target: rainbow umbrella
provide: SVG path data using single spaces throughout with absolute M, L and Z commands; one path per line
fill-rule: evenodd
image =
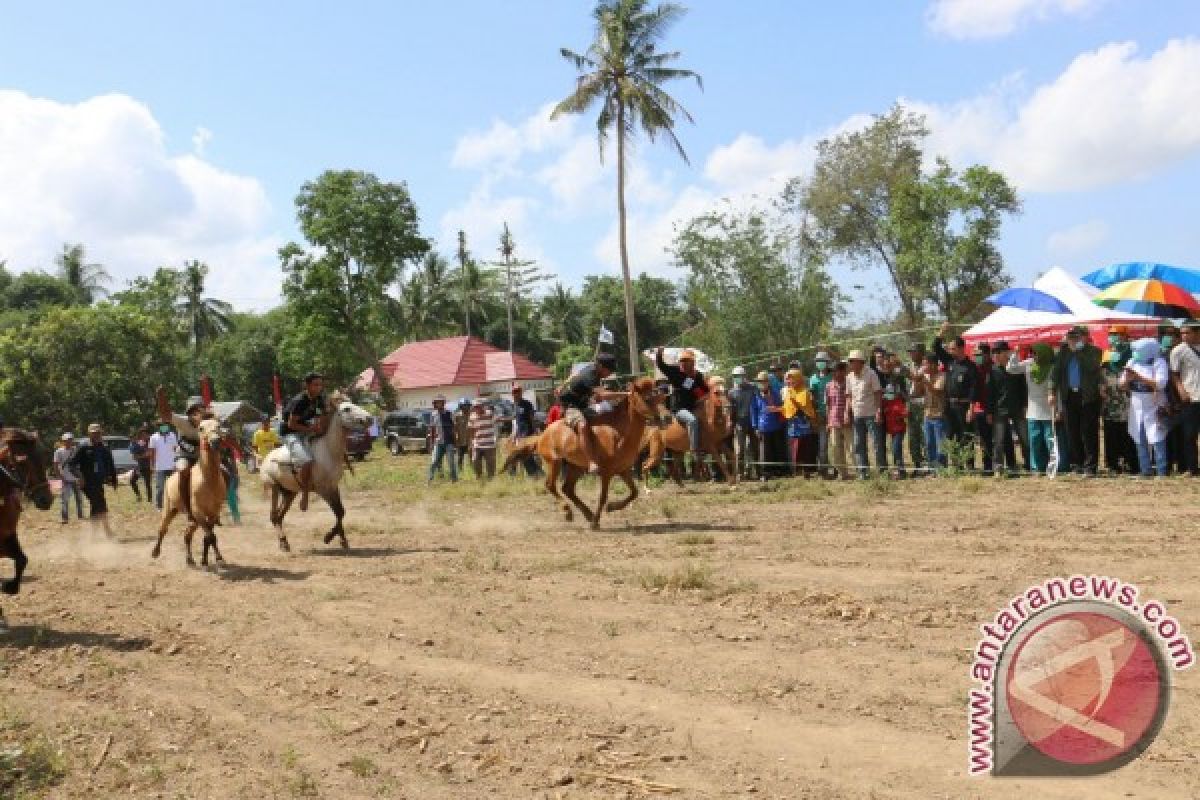
M 1105 308 L 1149 317 L 1190 319 L 1200 316 L 1200 304 L 1192 294 L 1178 285 L 1154 279 L 1124 281 L 1111 286 L 1092 298 L 1092 302 Z

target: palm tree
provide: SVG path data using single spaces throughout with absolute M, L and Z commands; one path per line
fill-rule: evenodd
M 418 270 L 411 275 L 401 288 L 399 310 L 407 335 L 417 340 L 431 338 L 443 332 L 451 315 L 451 292 L 453 285 L 449 278 L 449 265 L 445 258 L 433 252 L 425 255 Z
M 57 276 L 71 286 L 88 305 L 99 297 L 107 296 L 108 292 L 104 287 L 111 282 L 111 277 L 100 263 L 87 263 L 84 245 L 78 244 L 64 244 L 61 252 L 54 258 L 57 269 Z
M 660 135 L 665 136 L 685 163 L 690 163 L 674 130 L 677 116 L 692 123 L 692 117 L 678 102 L 663 90 L 662 85 L 675 79 L 694 79 L 702 89 L 701 77 L 693 71 L 670 66 L 681 54 L 677 52 L 659 52 L 658 45 L 671 25 L 680 19 L 687 9 L 671 1 L 651 8 L 646 0 L 602 0 L 593 11 L 596 27 L 595 38 L 583 55 L 562 47 L 561 53 L 579 72 L 575 90 L 554 109 L 552 118 L 564 114 L 582 113 L 598 102 L 600 107 L 596 120 L 601 159 L 610 131 L 616 131 L 619 241 L 631 369 L 637 372 L 639 361 L 633 294 L 627 247 L 625 190 L 626 138 L 639 128 L 652 141 Z
M 231 324 L 230 316 L 233 312 L 232 306 L 224 301 L 204 296 L 206 279 L 209 269 L 206 264 L 195 260 L 184 262 L 182 296 L 177 305 L 177 310 L 182 316 L 187 327 L 190 348 L 194 359 L 204 343 L 228 331 Z
M 552 289 L 541 301 L 540 311 L 546 328 L 547 338 L 557 342 L 561 346 L 582 343 L 585 336 L 582 321 L 583 316 L 582 307 L 577 297 L 560 283 L 556 283 Z
M 460 300 L 464 317 L 464 333 L 469 336 L 473 334 L 472 321 L 477 321 L 481 328 L 497 313 L 501 290 L 497 274 L 494 270 L 480 264 L 466 254 L 465 249 L 460 252 L 460 265 L 454 272 L 451 278 L 455 294 Z

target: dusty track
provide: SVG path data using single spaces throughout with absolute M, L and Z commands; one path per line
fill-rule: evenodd
M 60 527 L 55 514 L 30 513 L 24 536 L 32 564 L 22 596 L 1 600 L 14 632 L 0 642 L 2 708 L 63 750 L 64 777 L 46 796 L 423 798 L 644 797 L 649 787 L 615 782 L 624 777 L 681 787 L 680 797 L 860 798 L 1071 797 L 1200 797 L 1200 711 L 1195 698 L 1199 670 L 1178 674 L 1171 716 L 1151 753 L 1115 774 L 1081 783 L 975 780 L 965 777 L 966 667 L 978 624 L 1029 583 L 1061 573 L 1098 572 L 1132 580 L 1166 602 L 1194 637 L 1200 636 L 1199 548 L 1192 511 L 1200 492 L 1192 482 L 910 482 L 891 489 L 802 483 L 784 491 L 664 490 L 609 518 L 599 535 L 563 525 L 548 500 L 518 484 L 500 484 L 482 495 L 402 484 L 382 489 L 386 470 L 416 470 L 414 461 L 377 458 L 349 482 L 348 553 L 319 543 L 332 518 L 321 504 L 290 519 L 293 555 L 278 552 L 253 481 L 242 489 L 248 525 L 219 529 L 229 569 L 217 575 L 184 569 L 180 532 L 168 537 L 161 562 L 151 561 L 154 517 L 119 500 L 119 545 L 100 542 L 82 526 Z M 1132 506 L 1141 518 L 1176 507 L 1177 519 L 1151 530 L 1133 522 Z

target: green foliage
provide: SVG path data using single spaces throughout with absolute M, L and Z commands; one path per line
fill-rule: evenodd
M 88 262 L 83 244 L 64 244 L 61 252 L 54 258 L 58 277 L 73 288 L 82 303 L 88 304 L 107 295 L 106 285 L 111 283 L 111 278 L 101 264 Z
M 572 366 L 576 363 L 591 361 L 594 354 L 593 346 L 579 344 L 559 348 L 555 356 L 554 367 L 555 379 L 561 383 L 570 378 Z
M 181 297 L 176 306 L 185 324 L 189 343 L 193 356 L 197 355 L 208 342 L 227 331 L 230 326 L 229 316 L 232 312 L 232 306 L 224 301 L 204 296 L 205 282 L 209 269 L 206 264 L 194 260 L 186 263 L 181 275 Z
M 8 309 L 18 311 L 36 311 L 53 307 L 65 307 L 80 304 L 81 298 L 71 285 L 59 278 L 40 272 L 22 272 L 11 279 L 3 294 L 3 305 Z
M 651 7 L 647 0 L 601 0 L 594 9 L 595 35 L 584 54 L 562 47 L 561 54 L 579 72 L 574 91 L 556 106 L 552 116 L 583 113 L 593 106 L 599 106 L 596 123 L 601 159 L 610 133 L 616 131 L 617 149 L 618 237 L 622 271 L 628 364 L 638 362 L 638 322 L 628 254 L 625 194 L 626 139 L 640 129 L 651 141 L 664 135 L 686 163 L 688 158 L 675 132 L 676 118 L 693 121 L 687 110 L 662 88 L 670 81 L 693 78 L 702 88 L 701 77 L 693 71 L 673 66 L 681 54 L 661 47 L 668 29 L 686 13 L 683 6 L 670 2 Z
M 690 304 L 704 313 L 705 322 L 689 335 L 689 341 L 719 356 L 737 356 L 785 349 L 824 338 L 841 309 L 843 297 L 823 267 L 821 251 L 802 233 L 789 228 L 780 216 L 758 211 L 744 212 L 714 211 L 691 220 L 677 234 L 673 247 L 676 262 L 688 271 L 687 296 Z
M 644 340 L 652 346 L 664 345 L 673 340 L 687 327 L 686 309 L 681 301 L 677 288 L 670 281 L 642 274 L 632 283 L 636 325 Z M 580 302 L 583 312 L 584 333 L 589 339 L 596 336 L 602 323 L 613 330 L 615 342 L 611 347 L 618 359 L 618 368 L 621 373 L 641 372 L 642 364 L 631 370 L 628 359 L 622 357 L 623 347 L 627 342 L 625 335 L 613 321 L 619 314 L 622 306 L 623 290 L 621 280 L 611 275 L 585 276 Z
M 140 276 L 129 282 L 127 289 L 114 293 L 110 300 L 120 306 L 133 308 L 160 319 L 173 318 L 176 312 L 176 308 L 183 294 L 184 280 L 182 271 L 168 267 L 158 267 L 152 276 Z
M 896 106 L 865 129 L 837 135 L 820 143 L 811 181 L 793 180 L 787 194 L 795 210 L 813 222 L 814 236 L 832 253 L 862 269 L 883 268 L 895 292 L 906 324 L 919 325 L 931 310 L 944 316 L 961 317 L 976 309 L 982 299 L 1008 281 L 996 243 L 1003 217 L 1020 211 L 1020 199 L 1002 176 L 982 166 L 971 167 L 959 174 L 940 159 L 932 175 L 923 174 L 923 144 L 928 135 L 924 117 Z
M 539 310 L 543 325 L 543 335 L 558 346 L 581 344 L 587 339 L 583 327 L 581 303 L 571 290 L 563 287 L 561 283 L 556 282 L 553 288 L 541 301 Z
M 105 423 L 115 432 L 129 431 L 153 416 L 155 384 L 176 387 L 179 401 L 186 378 L 177 360 L 172 355 L 176 342 L 169 323 L 128 308 L 102 305 L 53 309 L 26 328 L 8 330 L 0 335 L 0 363 L 6 366 L 0 378 L 0 416 L 48 434 L 63 430 L 80 430 L 93 420 Z
M 405 264 L 421 258 L 429 249 L 429 242 L 419 235 L 417 210 L 404 183 L 384 183 L 372 174 L 355 171 L 327 171 L 315 180 L 305 183 L 295 201 L 300 229 L 312 250 L 291 242 L 279 251 L 286 280 L 283 289 L 292 320 L 302 322 L 303 343 L 294 341 L 294 334 L 289 331 L 289 347 L 298 353 L 328 347 L 352 352 L 381 375 L 380 358 L 395 341 L 395 311 L 389 291 L 402 276 Z M 393 392 L 386 382 L 383 387 L 384 404 L 390 407 Z
M 213 341 L 205 351 L 201 364 L 202 371 L 212 377 L 214 397 L 223 400 L 244 400 L 264 411 L 273 411 L 272 378 L 280 366 L 279 348 L 287 325 L 286 314 L 281 308 L 262 315 L 235 313 L 229 316 L 229 332 Z M 289 385 L 299 386 L 300 373 L 284 374 L 290 378 Z

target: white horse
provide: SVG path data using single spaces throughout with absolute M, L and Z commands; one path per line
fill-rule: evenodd
M 330 407 L 325 434 L 311 442 L 314 459 L 311 491 L 323 498 L 336 517 L 334 526 L 324 537 L 323 542 L 328 545 L 337 536 L 343 548 L 349 547 L 343 528 L 345 512 L 340 495 L 339 484 L 346 465 L 346 436 L 348 430 L 366 430 L 373 419 L 367 411 L 347 401 L 338 392 L 329 397 Z M 296 473 L 293 469 L 291 456 L 286 446 L 282 446 L 269 453 L 260 466 L 260 472 L 265 488 L 271 492 L 271 521 L 276 530 L 281 550 L 288 552 L 290 547 L 282 527 L 283 520 L 300 489 Z

